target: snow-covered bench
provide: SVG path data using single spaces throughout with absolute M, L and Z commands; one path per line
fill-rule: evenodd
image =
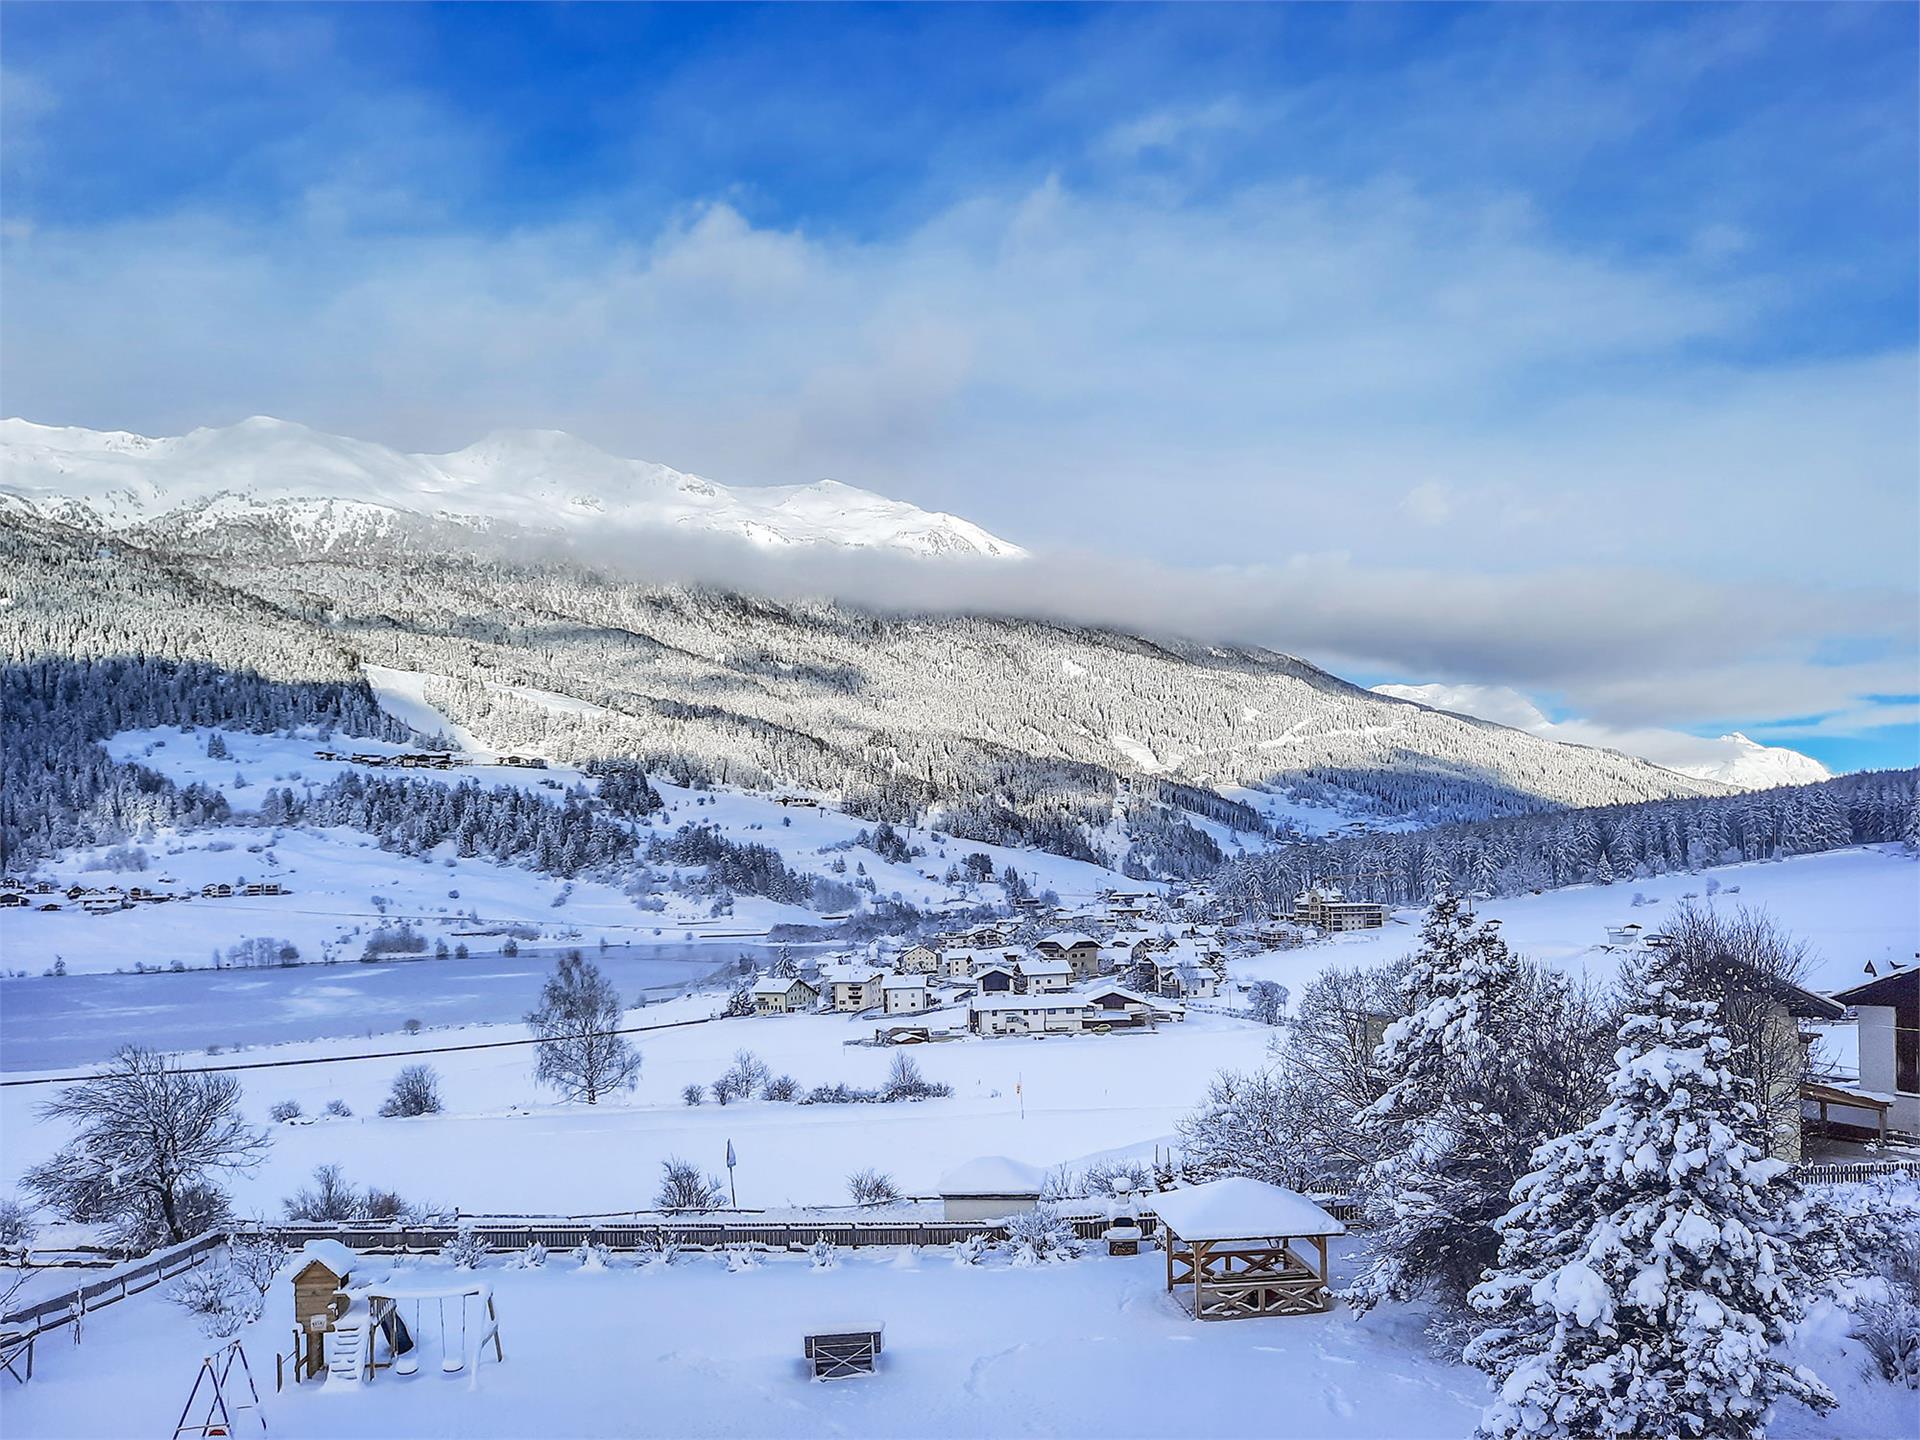
M 883 1344 L 884 1325 L 842 1325 L 806 1334 L 803 1341 L 805 1358 L 810 1362 L 815 1380 L 874 1373 Z

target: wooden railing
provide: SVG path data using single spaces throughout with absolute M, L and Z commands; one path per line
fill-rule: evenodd
M 571 1250 L 588 1241 L 616 1252 L 650 1251 L 670 1242 L 682 1249 L 714 1250 L 743 1245 L 780 1249 L 804 1249 L 823 1237 L 839 1248 L 946 1245 L 976 1237 L 998 1242 L 1007 1239 L 1007 1226 L 981 1222 L 925 1220 L 766 1219 L 717 1219 L 697 1213 L 621 1221 L 530 1220 L 501 1223 L 482 1221 L 459 1224 L 279 1224 L 236 1228 L 236 1234 L 264 1233 L 293 1248 L 318 1239 L 334 1239 L 361 1253 L 416 1254 L 436 1252 L 459 1234 L 470 1232 L 496 1251 L 509 1252 L 537 1243 L 550 1250 Z M 1104 1216 L 1067 1219 L 1079 1239 L 1090 1242 L 1103 1236 L 1109 1222 Z
M 1795 1176 L 1804 1184 L 1828 1184 L 1863 1183 L 1887 1175 L 1902 1174 L 1920 1177 L 1920 1160 L 1898 1160 L 1867 1160 L 1805 1163 L 1795 1167 Z
M 78 1287 L 0 1316 L 0 1343 L 10 1355 L 17 1346 L 26 1350 L 39 1335 L 71 1326 L 75 1343 L 80 1339 L 82 1323 L 88 1315 L 148 1289 L 197 1266 L 226 1245 L 228 1236 L 217 1231 L 208 1233 L 112 1269 L 107 1274 Z

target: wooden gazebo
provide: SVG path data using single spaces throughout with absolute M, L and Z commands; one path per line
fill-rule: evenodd
M 1327 1239 L 1346 1233 L 1344 1224 L 1297 1191 L 1238 1176 L 1156 1194 L 1149 1202 L 1161 1225 L 1169 1292 L 1186 1298 L 1194 1317 L 1201 1320 L 1322 1313 L 1330 1307 Z M 1311 1242 L 1316 1258 L 1311 1262 L 1293 1247 L 1300 1242 Z

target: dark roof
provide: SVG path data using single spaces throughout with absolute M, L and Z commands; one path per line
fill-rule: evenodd
M 1864 981 L 1849 988 L 1832 992 L 1834 1001 L 1849 1005 L 1898 1005 L 1902 1003 L 1913 1004 L 1920 996 L 1920 968 L 1911 968 Z

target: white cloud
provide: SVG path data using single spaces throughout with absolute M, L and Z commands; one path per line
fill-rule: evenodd
M 1499 686 L 1428 684 L 1384 684 L 1373 687 L 1376 692 L 1517 728 L 1556 741 L 1618 750 L 1686 774 L 1748 788 L 1761 788 L 1784 783 L 1804 783 L 1829 777 L 1825 767 L 1813 759 L 1789 748 L 1761 746 L 1739 732 L 1708 738 L 1657 727 L 1616 728 L 1581 719 L 1551 720 L 1535 703 L 1513 689 Z
M 1414 486 L 1402 499 L 1399 509 L 1418 524 L 1430 527 L 1441 526 L 1451 517 L 1453 510 L 1453 498 L 1449 487 L 1437 481 L 1427 481 Z

